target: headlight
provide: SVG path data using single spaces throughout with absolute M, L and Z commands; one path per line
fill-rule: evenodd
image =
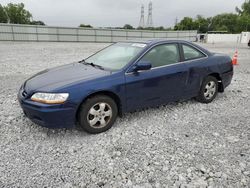
M 60 104 L 65 102 L 69 96 L 69 94 L 67 93 L 36 93 L 32 95 L 31 100 L 42 103 L 49 104 Z

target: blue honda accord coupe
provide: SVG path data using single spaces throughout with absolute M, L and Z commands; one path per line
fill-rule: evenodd
M 196 98 L 198 102 L 209 103 L 214 100 L 218 92 L 223 92 L 226 87 L 230 84 L 233 76 L 233 68 L 231 58 L 225 55 L 213 53 L 195 44 L 189 42 L 176 40 L 148 40 L 150 41 L 130 42 L 118 42 L 107 47 L 84 60 L 74 63 L 42 71 L 28 79 L 21 87 L 18 96 L 19 101 L 25 115 L 34 122 L 42 126 L 50 128 L 69 128 L 78 125 L 90 133 L 99 133 L 108 130 L 114 123 L 118 115 L 147 107 L 152 107 L 184 99 Z

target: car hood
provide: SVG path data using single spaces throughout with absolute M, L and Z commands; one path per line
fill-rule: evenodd
M 71 64 L 65 65 L 57 67 L 50 69 L 48 69 L 38 73 L 27 80 L 24 85 L 24 88 L 27 93 L 30 93 L 36 91 L 42 91 L 47 92 L 62 88 L 63 87 L 70 84 L 81 81 L 85 81 L 98 78 L 109 75 L 112 73 L 110 71 L 102 70 L 101 69 L 80 63 L 73 63 Z

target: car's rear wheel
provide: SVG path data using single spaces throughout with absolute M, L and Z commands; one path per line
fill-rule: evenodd
M 215 77 L 211 76 L 209 76 L 205 78 L 201 86 L 199 93 L 200 94 L 196 97 L 197 101 L 204 103 L 209 103 L 213 101 L 217 95 L 218 91 L 218 81 Z
M 103 95 L 98 95 L 88 99 L 81 105 L 80 110 L 78 115 L 79 121 L 80 126 L 87 132 L 94 134 L 103 132 L 111 128 L 115 121 L 117 117 L 118 111 L 117 105 L 113 99 L 107 96 Z

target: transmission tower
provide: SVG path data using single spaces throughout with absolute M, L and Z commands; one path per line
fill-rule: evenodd
M 178 23 L 178 18 L 176 16 L 175 23 L 175 27 Z
M 148 8 L 148 16 L 147 23 L 147 27 L 153 27 L 153 23 L 152 12 L 152 2 L 150 2 Z
M 144 20 L 144 5 L 142 5 L 141 8 L 141 16 L 139 26 L 140 27 L 144 28 L 145 27 Z

